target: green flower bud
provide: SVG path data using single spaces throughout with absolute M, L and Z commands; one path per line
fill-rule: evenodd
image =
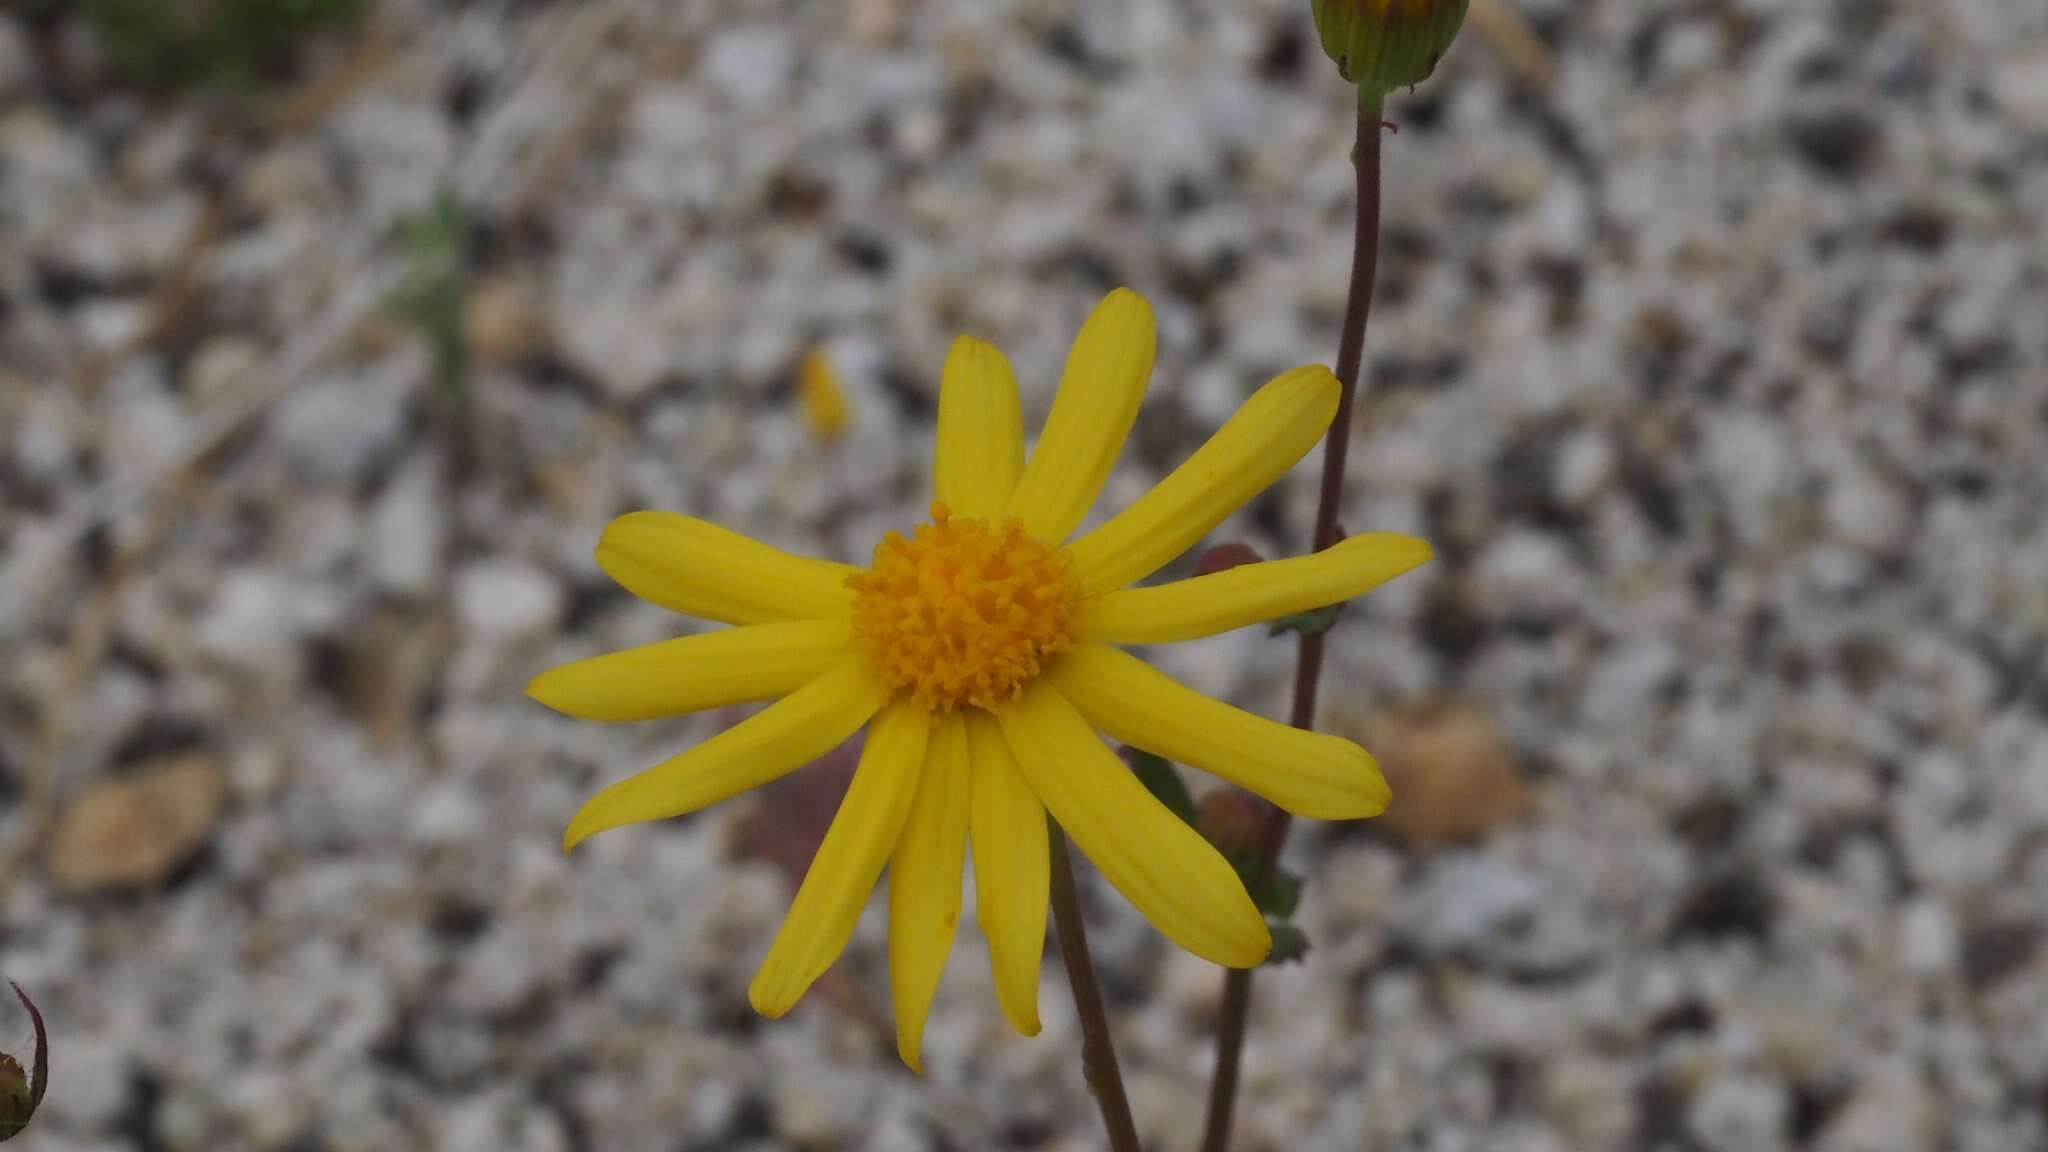
M 5 1054 L 0 1054 L 0 1141 L 11 1139 L 25 1128 L 41 1101 L 47 1084 L 48 1066 L 48 1048 L 46 1031 L 39 1011 L 17 984 L 13 989 L 29 1014 L 34 1026 L 36 1045 L 32 1080 L 17 1060 Z
M 9 1138 L 24 1127 L 31 1108 L 32 1088 L 27 1074 L 18 1061 L 11 1056 L 0 1052 L 0 1141 Z
M 1338 66 L 1341 75 L 1359 86 L 1362 101 L 1374 104 L 1394 89 L 1415 85 L 1428 78 L 1454 38 L 1466 14 L 1468 0 L 1313 0 L 1314 17 L 1324 50 Z

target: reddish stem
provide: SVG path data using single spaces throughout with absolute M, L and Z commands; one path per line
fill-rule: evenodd
M 1381 202 L 1381 131 L 1386 128 L 1376 103 L 1360 109 L 1353 158 L 1357 179 L 1357 209 L 1351 277 L 1335 373 L 1341 385 L 1339 408 L 1328 433 L 1312 549 L 1324 550 L 1339 540 L 1338 518 L 1349 446 L 1351 424 L 1377 268 Z M 1202 1152 L 1227 1152 L 1249 1008 L 1253 969 L 1227 971 L 1218 1032 L 1217 1061 L 1209 1099 Z M 1301 730 L 1313 728 L 1325 643 L 1323 632 L 1304 632 L 1300 638 L 1290 723 Z M 1276 807 L 1267 814 L 1260 847 L 1261 862 L 1269 869 L 1278 861 L 1290 828 L 1289 813 Z
M 1084 926 L 1067 843 L 1060 829 L 1049 821 L 1051 860 L 1051 907 L 1056 926 L 1056 932 L 1083 1033 L 1083 1072 L 1102 1114 L 1113 1152 L 1140 1152 L 1140 1146 L 1113 1045 L 1107 1017 L 1088 952 Z

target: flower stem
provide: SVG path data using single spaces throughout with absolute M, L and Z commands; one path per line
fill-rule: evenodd
M 1140 1144 L 1123 1084 L 1104 1008 L 1088 951 L 1086 937 L 1067 843 L 1057 824 L 1050 824 L 1051 873 L 1051 905 L 1060 946 L 1083 1033 L 1083 1061 L 1085 1077 L 1103 1115 L 1113 1152 L 1139 1152 Z
M 1338 516 L 1349 446 L 1352 417 L 1378 261 L 1381 199 L 1381 107 L 1375 100 L 1361 106 L 1352 157 L 1357 177 L 1357 211 L 1351 276 L 1335 373 L 1341 384 L 1339 408 L 1328 433 L 1312 549 L 1319 552 L 1339 542 Z M 1251 992 L 1252 969 L 1227 971 L 1218 1032 L 1217 1060 L 1209 1098 L 1202 1152 L 1227 1152 Z M 1325 642 L 1323 632 L 1304 632 L 1300 638 L 1290 724 L 1305 730 L 1313 727 Z M 1262 833 L 1260 856 L 1263 866 L 1272 867 L 1283 849 L 1290 825 L 1289 813 L 1276 807 L 1269 811 Z

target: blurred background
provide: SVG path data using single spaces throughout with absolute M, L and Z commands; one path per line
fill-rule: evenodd
M 681 509 L 840 560 L 923 514 L 938 368 L 959 331 L 995 339 L 1016 363 L 1033 427 L 1085 309 L 1119 283 L 1149 295 L 1161 320 L 1155 387 L 1104 501 L 1111 510 L 1149 486 L 1274 372 L 1334 355 L 1350 248 L 1352 98 L 1318 50 L 1305 0 L 896 0 L 434 4 L 416 0 L 8 0 L 0 36 L 0 963 L 42 1003 L 56 1040 L 55 1083 L 24 1152 L 498 1152 L 1089 1149 L 1102 1143 L 1057 958 L 1044 971 L 1045 1034 L 1015 1038 L 995 1007 L 982 940 L 965 917 L 929 1027 L 922 1080 L 902 1071 L 890 1044 L 881 916 L 869 915 L 837 973 L 784 1022 L 758 1021 L 743 991 L 783 912 L 841 764 L 687 820 L 610 834 L 565 859 L 558 835 L 585 794 L 702 738 L 729 717 L 613 728 L 555 718 L 520 695 L 541 668 L 694 627 L 623 595 L 590 560 L 602 524 L 630 508 Z M 1390 102 L 1384 254 L 1344 523 L 1430 537 L 1439 560 L 1358 604 L 1335 633 L 1321 720 L 1379 753 L 1401 798 L 1382 821 L 1296 827 L 1308 960 L 1259 976 L 1236 1146 L 1256 1150 L 2010 1152 L 2048 1145 L 2048 10 L 2032 0 L 1482 0 L 1434 81 Z M 1141 1128 L 1159 1149 L 1195 1146 L 1220 980 L 1087 876 L 1088 915 Z M 1251 630 L 1155 655 L 1176 676 L 1266 714 L 1282 713 L 1293 642 Z M 1217 534 L 1285 555 L 1308 539 L 1316 456 Z M 841 379 L 846 425 L 806 422 L 798 365 L 816 349 Z M 27 1019 L 0 1005 L 0 1049 L 26 1051 Z

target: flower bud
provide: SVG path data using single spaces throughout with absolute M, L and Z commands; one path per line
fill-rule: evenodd
M 1359 86 L 1362 101 L 1376 103 L 1393 89 L 1415 85 L 1428 78 L 1454 38 L 1466 14 L 1467 0 L 1313 0 L 1314 17 L 1324 50 L 1338 66 L 1341 75 Z
M 25 1128 L 41 1101 L 47 1084 L 48 1066 L 48 1050 L 47 1037 L 40 1012 L 17 984 L 13 989 L 33 1021 L 36 1040 L 33 1080 L 17 1060 L 5 1054 L 0 1054 L 0 1141 L 11 1139 Z
M 1252 856 L 1258 852 L 1267 819 L 1265 806 L 1250 795 L 1232 788 L 1224 788 L 1206 793 L 1197 804 L 1195 824 L 1198 830 L 1227 857 Z
M 1241 542 L 1228 542 L 1208 548 L 1199 558 L 1195 575 L 1203 576 L 1225 571 L 1240 566 L 1262 562 L 1263 558 L 1256 550 Z

